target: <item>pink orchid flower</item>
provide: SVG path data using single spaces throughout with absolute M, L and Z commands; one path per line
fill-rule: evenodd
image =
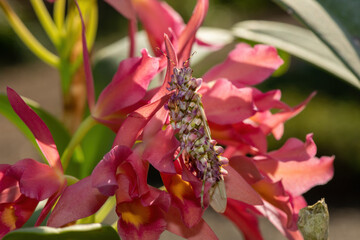
M 18 162 L 13 165 L 3 164 L 0 165 L 0 215 L 1 223 L 0 236 L 4 235 L 8 232 L 21 227 L 30 217 L 34 211 L 39 201 L 48 199 L 47 203 L 41 213 L 35 225 L 40 225 L 65 187 L 66 183 L 58 151 L 51 134 L 44 122 L 40 118 L 21 98 L 13 89 L 7 87 L 7 94 L 11 105 L 16 113 L 28 127 L 34 135 L 39 147 L 50 165 L 40 163 L 32 159 L 25 159 Z
M 206 15 L 209 5 L 208 0 L 198 0 L 192 16 L 187 25 L 185 25 L 180 15 L 168 5 L 164 2 L 156 0 L 123 0 L 119 1 L 113 0 L 104 0 L 107 2 L 130 21 L 129 33 L 131 44 L 130 56 L 134 56 L 134 49 L 137 17 L 140 19 L 148 36 L 149 41 L 153 51 L 158 56 L 162 55 L 158 49 L 165 50 L 164 39 L 163 37 L 165 33 L 171 38 L 179 55 L 186 56 L 190 55 L 190 49 L 195 40 L 200 44 L 209 46 L 207 44 L 195 39 L 195 33 L 202 23 Z M 185 61 L 188 58 L 180 58 Z
M 302 239 L 301 235 L 297 229 L 296 224 L 298 211 L 307 205 L 305 201 L 301 195 L 314 186 L 327 183 L 333 176 L 333 164 L 334 157 L 327 157 L 315 158 L 316 146 L 312 139 L 312 133 L 306 136 L 306 142 L 304 143 L 297 139 L 290 139 L 279 149 L 264 155 L 258 155 L 250 158 L 243 155 L 242 151 L 228 152 L 224 153 L 230 160 L 230 166 L 234 168 L 263 199 L 264 205 L 260 206 L 252 206 L 235 201 L 230 201 L 230 207 L 226 210 L 225 215 L 232 219 L 234 215 L 241 218 L 234 221 L 245 235 L 257 235 L 258 230 L 257 223 L 252 220 L 256 215 L 262 215 L 268 218 L 274 225 L 282 233 L 290 239 Z M 242 215 L 236 212 L 245 209 L 253 214 L 248 215 Z M 249 230 L 244 222 L 246 222 L 249 217 L 249 222 L 253 222 L 253 226 Z M 307 170 L 311 167 L 312 171 Z
M 122 239 L 157 239 L 164 230 L 168 230 L 183 237 L 192 236 L 195 240 L 199 233 L 203 233 L 215 239 L 215 236 L 205 222 L 201 221 L 191 229 L 185 226 L 182 222 L 178 222 L 175 216 L 179 215 L 175 210 L 171 210 L 172 214 L 169 214 L 170 200 L 169 194 L 164 191 L 159 190 L 152 187 L 147 184 L 148 162 L 143 160 L 141 155 L 144 151 L 144 146 L 140 143 L 132 150 L 125 146 L 117 145 L 107 154 L 106 154 L 93 171 L 92 175 L 66 188 L 54 210 L 50 216 L 48 223 L 49 226 L 60 227 L 79 219 L 92 215 L 102 206 L 109 196 L 115 195 L 116 199 L 116 212 L 119 216 L 118 225 L 118 232 Z M 73 202 L 77 199 L 82 202 L 81 206 L 74 206 Z

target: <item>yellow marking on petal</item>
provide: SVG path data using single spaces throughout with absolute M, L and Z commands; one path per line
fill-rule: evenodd
M 136 200 L 136 201 L 129 203 L 122 203 L 118 205 L 117 210 L 121 215 L 122 220 L 133 225 L 138 229 L 140 225 L 144 224 L 149 222 L 151 215 L 151 207 L 146 207 L 142 205 L 140 200 Z
M 16 222 L 17 218 L 15 214 L 15 210 L 13 206 L 8 206 L 10 207 L 5 207 L 5 208 L 2 213 L 1 218 L 1 223 L 8 227 L 10 230 L 11 231 L 15 229 L 16 229 Z
M 169 191 L 183 202 L 185 196 L 190 196 L 193 194 L 193 190 L 192 187 L 189 182 L 184 181 L 181 177 L 180 175 L 174 175 L 171 182 Z

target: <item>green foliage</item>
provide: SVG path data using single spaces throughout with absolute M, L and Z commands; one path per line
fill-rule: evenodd
M 63 228 L 41 227 L 28 228 L 24 228 L 13 231 L 4 236 L 2 240 L 20 240 L 25 239 L 48 240 L 77 240 L 81 239 L 92 240 L 104 239 L 109 240 L 120 240 L 118 233 L 110 226 L 94 223 L 96 224 L 76 225 L 72 226 Z
M 360 89 L 360 83 L 358 79 L 338 57 L 321 41 L 311 31 L 292 25 L 283 23 L 267 21 L 245 21 L 236 24 L 233 29 L 234 35 L 240 38 L 272 45 L 289 53 L 313 64 L 337 76 L 341 79 L 346 81 Z
M 292 1 L 294 0 L 273 0 L 279 5 L 285 9 L 290 14 L 299 20 L 319 38 L 333 53 L 356 77 L 359 82 L 360 78 L 360 60 L 359 56 L 360 52 L 360 47 L 358 43 L 358 39 L 354 39 L 346 28 L 346 25 L 341 24 L 339 19 L 337 19 L 328 11 L 319 2 L 312 0 Z M 346 5 L 347 2 L 356 2 L 355 1 L 338 2 L 337 7 L 343 10 L 342 5 Z M 348 13 L 356 15 L 354 11 Z M 334 8 L 332 12 L 336 12 Z

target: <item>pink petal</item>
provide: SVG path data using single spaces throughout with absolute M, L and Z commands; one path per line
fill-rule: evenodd
M 135 19 L 136 17 L 136 13 L 131 0 L 105 0 L 105 2 L 106 2 L 110 5 L 117 11 L 123 15 L 125 17 L 129 19 Z
M 281 91 L 279 90 L 274 90 L 264 93 L 263 93 L 258 90 L 252 87 L 253 93 L 254 102 L 258 111 L 264 111 L 269 110 L 273 108 L 289 110 L 292 110 L 289 106 L 284 103 L 280 101 L 281 95 Z
M 100 207 L 104 204 L 108 197 L 101 194 L 97 188 L 92 187 L 91 177 L 87 177 L 74 184 L 67 187 L 60 198 L 49 218 L 47 225 L 53 227 L 60 227 L 64 225 L 74 221 L 91 215 L 98 211 Z
M 77 1 L 75 1 L 75 3 L 79 12 L 80 17 L 82 26 L 82 43 L 83 59 L 85 76 L 86 80 L 87 94 L 88 105 L 90 110 L 90 112 L 92 112 L 94 107 L 95 101 L 95 97 L 94 84 L 90 61 L 86 39 L 86 32 L 85 25 L 81 11 Z
M 162 85 L 158 91 L 153 97 L 150 102 L 152 102 L 156 101 L 165 95 L 169 93 L 170 92 L 166 89 L 169 87 L 169 83 L 171 80 L 171 76 L 173 72 L 174 67 L 177 67 L 178 63 L 178 61 L 176 53 L 174 48 L 167 35 L 165 33 L 164 38 L 164 42 L 166 47 L 167 59 L 167 68 L 165 77 Z
M 110 196 L 114 195 L 118 185 L 116 177 L 116 172 L 119 165 L 128 158 L 132 152 L 128 147 L 124 146 L 119 146 L 117 145 L 110 150 L 93 170 L 91 177 L 92 182 L 92 186 L 97 188 L 103 195 Z
M 284 122 L 300 113 L 305 107 L 305 106 L 311 99 L 315 94 L 316 93 L 312 93 L 307 99 L 297 106 L 294 107 L 289 110 L 282 111 L 274 114 L 270 114 L 270 112 L 258 113 L 254 116 L 251 119 L 259 124 L 261 129 L 266 135 L 270 133 L 271 131 L 276 139 L 280 139 L 282 135 L 282 129 Z M 275 131 L 281 130 L 280 134 Z
M 56 146 L 52 136 L 48 128 L 39 116 L 28 106 L 26 104 L 16 92 L 12 89 L 8 87 L 7 89 L 7 93 L 9 101 L 12 107 L 16 113 L 22 120 L 26 124 L 33 134 L 42 152 L 49 163 L 52 167 L 56 168 L 62 172 L 62 166 L 60 161 L 60 157 Z
M 222 63 L 214 67 L 202 77 L 206 83 L 219 78 L 226 78 L 236 86 L 241 87 L 245 85 L 254 85 L 260 83 L 271 75 L 284 61 L 279 57 L 275 48 L 273 47 L 259 44 L 254 46 L 254 48 L 244 43 L 242 43 L 237 45 L 235 49 L 229 54 L 227 59 Z
M 225 79 L 220 79 L 216 81 L 214 86 L 207 91 L 203 93 L 202 101 L 206 115 L 209 121 L 219 124 L 228 124 L 237 123 L 242 121 L 247 118 L 252 116 L 255 112 L 254 105 L 253 107 L 252 90 L 249 88 L 237 88 L 229 81 Z
M 226 211 L 225 210 L 224 215 L 232 221 L 242 232 L 244 236 L 245 240 L 263 240 L 259 227 L 258 222 L 258 220 L 255 214 L 254 215 L 254 209 L 257 213 L 257 211 L 250 206 L 238 201 L 232 199 L 228 199 Z
M 171 196 L 173 206 L 179 209 L 181 216 L 182 221 L 186 227 L 191 228 L 199 223 L 202 218 L 203 213 L 205 209 L 202 208 L 199 199 L 195 194 L 193 189 L 189 183 L 183 180 L 180 175 L 176 174 L 169 174 L 161 173 L 161 175 L 164 185 Z
M 114 145 L 123 145 L 131 148 L 142 131 L 148 122 L 160 108 L 164 106 L 164 104 L 170 99 L 170 94 L 167 94 L 156 101 L 142 107 L 130 114 L 129 115 L 120 128 L 114 141 Z
M 262 179 L 263 179 L 263 177 L 259 171 L 252 158 L 251 158 L 244 156 L 234 156 L 229 159 L 229 163 L 232 168 L 236 171 L 250 184 L 252 184 Z
M 36 199 L 39 201 L 46 199 L 58 191 L 65 180 L 62 174 L 58 172 L 54 169 L 45 164 L 43 164 L 31 159 L 25 159 L 18 162 L 11 167 L 11 174 L 15 176 L 19 181 L 19 185 L 21 193 L 30 198 Z
M 264 200 L 270 203 L 274 206 L 282 211 L 286 214 L 287 218 L 286 224 L 287 228 L 293 227 L 295 224 L 295 214 L 291 201 L 291 196 L 290 196 L 286 193 L 281 181 L 275 182 L 273 182 L 269 179 L 264 179 L 262 180 L 257 182 L 252 185 L 252 186 L 261 196 Z
M 198 0 L 195 8 L 189 21 L 183 31 L 182 31 L 180 36 L 178 40 L 178 54 L 179 58 L 181 61 L 185 61 L 190 57 L 191 47 L 193 44 L 195 40 L 195 36 L 197 31 L 203 22 L 205 18 L 208 8 L 209 4 L 208 0 Z
M 174 151 L 178 148 L 179 144 L 174 136 L 174 132 L 170 125 L 166 130 L 161 130 L 154 136 L 152 138 L 144 139 L 143 140 L 146 145 L 143 155 L 143 159 L 149 161 L 149 163 L 153 165 L 158 171 L 168 173 L 175 173 L 175 169 L 173 161 L 174 159 Z
M 333 163 L 334 157 L 323 157 L 319 158 L 313 157 L 307 160 L 303 161 L 278 161 L 275 171 L 270 175 L 275 182 L 281 180 L 283 184 L 285 189 L 293 195 L 298 196 L 306 192 L 314 186 L 319 185 L 325 184 L 332 179 L 334 171 L 333 167 Z M 261 169 L 261 161 L 259 166 Z
M 106 118 L 110 115 L 120 110 L 130 106 L 141 100 L 145 96 L 149 83 L 158 71 L 159 64 L 159 60 L 148 55 L 147 49 L 142 49 L 142 57 L 129 58 L 121 62 L 117 71 L 111 83 L 104 89 L 100 95 L 92 113 L 95 118 Z
M 294 138 L 289 138 L 286 142 L 280 149 L 273 151 L 268 154 L 271 158 L 281 161 L 285 162 L 288 161 L 303 161 L 315 156 L 317 149 L 317 148 L 312 138 L 314 134 L 308 134 L 306 137 L 306 142 L 304 143 L 298 139 Z
M 183 20 L 179 14 L 168 5 L 164 2 L 156 0 L 145 0 L 141 1 L 133 1 L 134 6 L 139 18 L 143 25 L 148 35 L 150 43 L 155 54 L 162 54 L 156 49 L 158 48 L 162 49 L 163 39 L 164 34 L 170 35 L 170 37 L 173 32 L 177 37 L 184 26 Z
M 182 221 L 181 218 L 179 210 L 174 207 L 170 207 L 170 209 L 167 213 L 165 217 L 167 224 L 167 230 L 177 235 L 190 240 L 200 240 L 205 239 L 210 240 L 214 239 L 214 240 L 218 239 L 214 232 L 212 230 L 209 226 L 203 219 L 197 224 L 191 228 L 186 227 Z
M 236 200 L 252 205 L 259 205 L 263 204 L 259 194 L 246 182 L 242 176 L 235 171 L 232 167 L 228 166 L 224 167 L 228 172 L 228 174 L 224 177 L 226 189 L 227 197 Z
M 298 228 L 287 228 L 286 226 L 287 218 L 285 214 L 270 204 L 266 202 L 265 201 L 263 206 L 256 206 L 257 210 L 262 213 L 265 217 L 267 217 L 272 224 L 285 236 L 290 240 L 304 240 L 300 231 L 296 229 Z

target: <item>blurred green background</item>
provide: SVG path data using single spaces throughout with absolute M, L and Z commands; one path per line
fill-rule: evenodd
M 315 141 L 318 147 L 318 156 L 325 155 L 335 155 L 335 176 L 327 185 L 315 187 L 304 195 L 311 205 L 324 196 L 330 208 L 343 207 L 353 207 L 360 208 L 360 189 L 357 185 L 360 181 L 360 92 L 350 85 L 304 61 L 292 57 L 288 59 L 289 67 L 286 73 L 280 76 L 271 78 L 257 87 L 263 91 L 274 89 L 281 89 L 283 95 L 282 100 L 291 106 L 296 105 L 305 99 L 312 91 L 317 91 L 317 94 L 302 113 L 287 122 L 285 126 L 285 133 L 281 141 L 276 141 L 271 137 L 269 137 L 270 144 L 269 149 L 275 149 L 282 145 L 289 137 L 295 137 L 304 141 L 307 133 L 313 132 Z M 272 2 L 267 0 L 210 0 L 210 8 L 203 26 L 229 28 L 239 21 L 248 20 L 268 20 L 277 21 L 300 25 L 285 12 Z M 34 61 L 39 61 L 22 43 L 9 26 L 4 17 L 0 11 L 0 85 L 2 80 L 1 72 L 10 66 L 22 66 Z M 127 32 L 127 21 L 110 7 L 102 1 L 99 1 L 99 27 L 94 52 L 107 45 L 126 36 Z M 52 49 L 50 43 L 38 22 L 29 3 L 19 0 L 10 2 L 26 24 L 33 33 L 47 47 Z M 186 23 L 191 16 L 195 1 L 188 1 L 168 0 L 168 4 L 178 11 Z M 214 54 L 206 59 L 225 59 L 226 51 Z M 209 64 L 203 63 L 195 73 L 201 75 Z M 113 75 L 107 72 L 103 75 Z M 230 45 L 226 50 L 232 49 Z M 52 5 L 48 4 L 50 10 Z

